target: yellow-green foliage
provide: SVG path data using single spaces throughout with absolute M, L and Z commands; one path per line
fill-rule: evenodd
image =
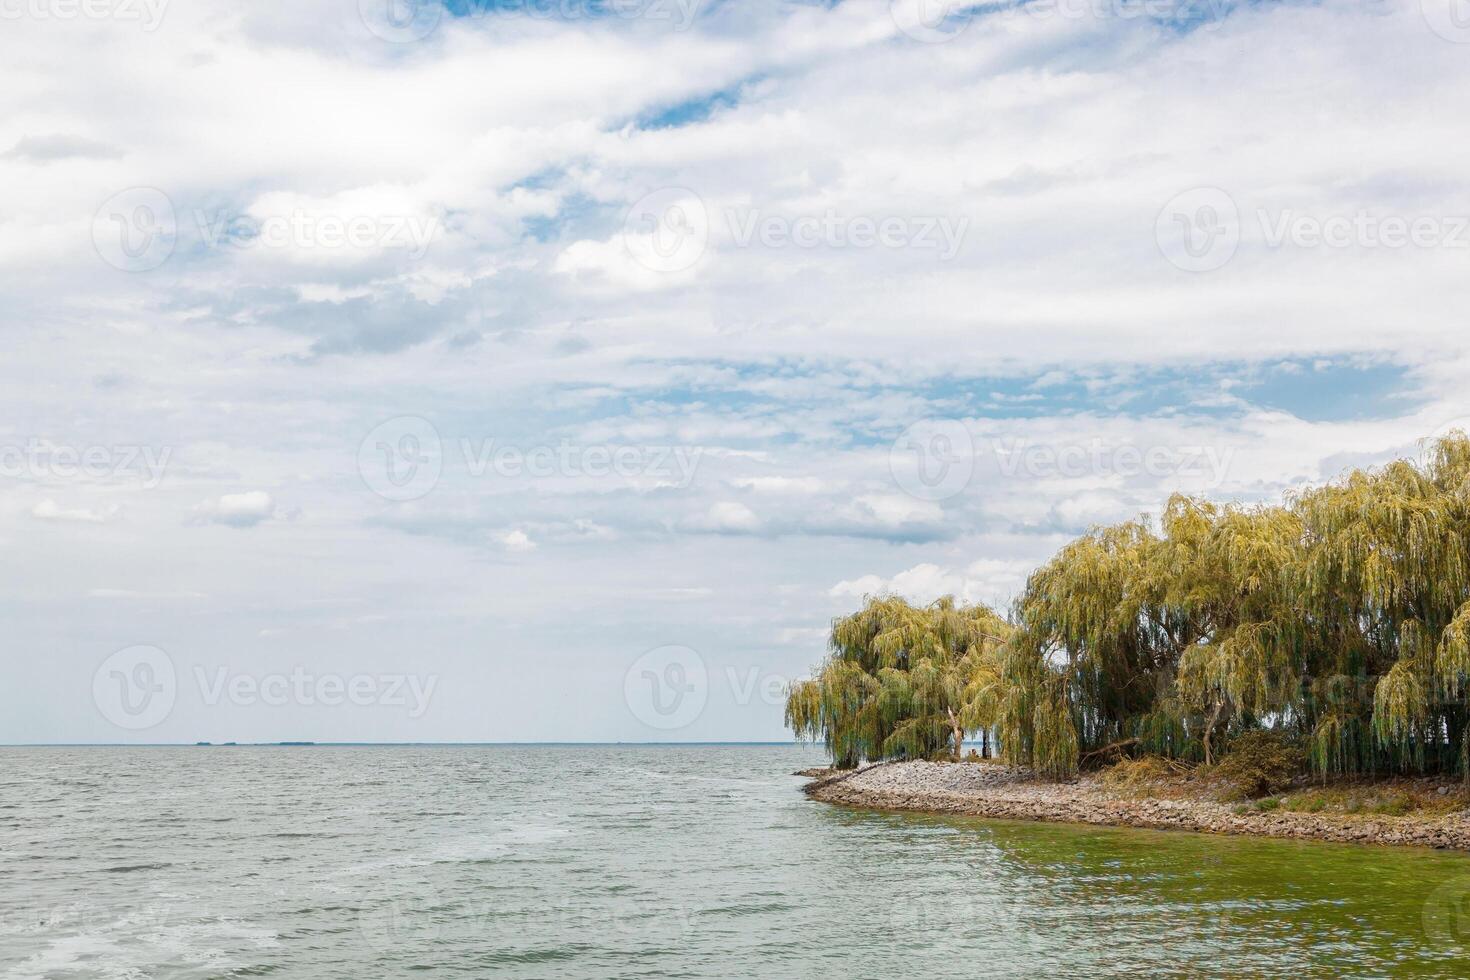
M 1294 495 L 1279 506 L 1242 507 L 1174 497 L 1156 527 L 1143 520 L 1097 529 L 1071 544 L 1033 575 L 1017 608 L 1018 634 L 1002 653 L 1002 676 L 1021 689 L 1001 693 L 1029 709 L 1004 714 L 1000 740 L 1018 760 L 1049 767 L 1121 742 L 1176 758 L 1202 760 L 1242 731 L 1270 726 L 1302 738 L 1319 773 L 1351 773 L 1401 769 L 1436 771 L 1465 766 L 1470 670 L 1470 440 L 1458 432 L 1430 446 L 1422 465 L 1402 461 Z
M 985 605 L 958 606 L 949 598 L 918 608 L 897 597 L 870 598 L 861 611 L 833 622 L 828 658 L 813 679 L 794 684 L 788 694 L 786 723 L 801 737 L 823 740 L 837 765 L 850 768 L 862 760 L 894 757 L 931 758 L 962 755 L 965 732 L 991 729 L 998 706 L 999 674 L 997 651 L 1010 635 L 1011 627 Z
M 1257 797 L 1286 787 L 1303 770 L 1304 760 L 1302 752 L 1278 731 L 1253 730 L 1236 737 L 1229 751 L 1212 773 L 1234 787 L 1237 797 Z
M 1162 783 L 1176 780 L 1181 774 L 1178 763 L 1172 763 L 1161 756 L 1149 754 L 1135 758 L 1122 760 L 1101 772 L 1103 783 L 1111 790 L 1122 795 L 1151 795 Z
M 1143 519 L 1095 529 L 1069 544 L 1031 576 L 1008 624 L 984 607 L 958 608 L 947 601 L 922 610 L 887 597 L 834 624 L 830 658 L 814 680 L 793 689 L 787 716 L 800 734 L 824 738 L 840 762 L 890 755 L 936 755 L 955 740 L 950 710 L 969 731 L 994 725 L 1006 760 L 1061 776 L 1131 751 L 1191 761 L 1217 761 L 1243 732 L 1270 727 L 1303 743 L 1313 768 L 1322 774 L 1465 770 L 1470 746 L 1470 438 L 1456 432 L 1428 447 L 1422 463 L 1400 461 L 1292 495 L 1280 505 L 1247 507 L 1174 496 L 1156 522 Z

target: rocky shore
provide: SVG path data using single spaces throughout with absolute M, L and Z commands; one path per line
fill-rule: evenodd
M 1040 779 L 1029 771 L 994 764 L 911 762 L 881 763 L 847 772 L 811 769 L 802 774 L 815 777 L 803 789 L 814 800 L 857 807 L 961 814 L 1017 819 L 1377 844 L 1410 845 L 1470 851 L 1470 813 L 1463 811 L 1440 815 L 1333 814 L 1253 809 L 1206 799 L 1141 798 L 1114 793 L 1096 776 L 1085 776 L 1075 782 L 1061 783 Z

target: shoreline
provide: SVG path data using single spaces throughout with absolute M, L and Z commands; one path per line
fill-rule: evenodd
M 1107 789 L 1095 773 L 1071 783 L 1052 782 L 998 763 L 943 763 L 909 761 L 873 764 L 852 771 L 806 770 L 798 774 L 812 777 L 802 790 L 812 800 L 867 809 L 979 816 L 1003 819 L 1112 826 L 1392 846 L 1416 846 L 1470 852 L 1470 810 L 1435 816 L 1312 813 L 1277 809 L 1239 813 L 1234 805 L 1196 796 L 1188 799 L 1124 796 Z

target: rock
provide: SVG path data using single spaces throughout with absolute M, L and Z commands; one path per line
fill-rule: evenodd
M 1308 839 L 1419 845 L 1470 851 L 1470 825 L 1464 812 L 1437 817 L 1417 816 L 1361 820 L 1350 815 L 1283 811 L 1235 813 L 1231 806 L 1205 796 L 1174 800 L 1119 798 L 1093 774 L 1068 783 L 1048 782 L 1029 770 L 994 764 L 941 764 L 919 761 L 874 764 L 834 775 L 830 770 L 813 770 L 818 776 L 803 789 L 816 800 L 871 808 L 958 813 L 1001 818 L 1146 827 Z M 1450 787 L 1440 787 L 1440 795 L 1447 795 Z

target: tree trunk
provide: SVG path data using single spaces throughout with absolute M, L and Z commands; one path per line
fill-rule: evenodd
M 985 759 L 990 759 L 989 734 L 989 728 L 982 728 L 980 732 L 981 744 L 981 757 Z
M 957 761 L 962 758 L 964 735 L 964 731 L 952 709 L 947 709 L 948 719 L 953 732 L 954 748 L 954 757 Z
M 1205 756 L 1205 766 L 1212 765 L 1212 755 L 1211 740 L 1214 729 L 1224 705 L 1223 700 L 1216 700 L 1209 719 L 1205 727 L 1203 738 L 1203 745 Z

